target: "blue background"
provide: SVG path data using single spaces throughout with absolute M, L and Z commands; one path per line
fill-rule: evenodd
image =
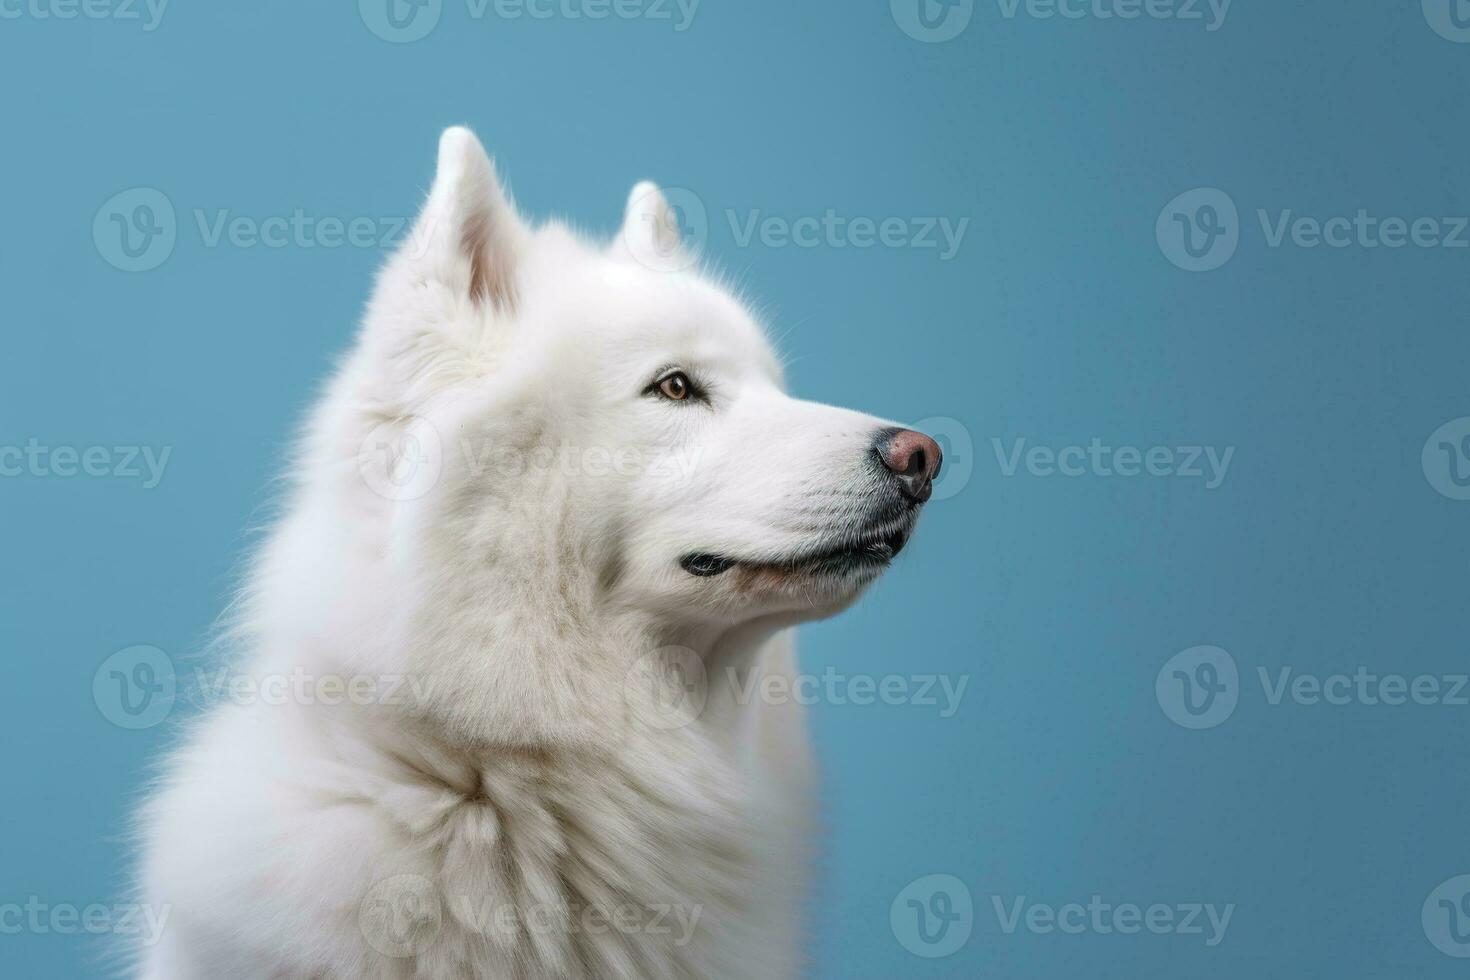
M 1255 210 L 1312 215 L 1467 215 L 1470 50 L 1431 31 L 1418 3 L 1237 0 L 1218 32 L 1198 21 L 1007 18 L 987 0 L 957 39 L 923 44 L 900 31 L 886 3 L 703 0 L 688 31 L 659 20 L 473 20 L 456 0 L 421 42 L 390 44 L 368 31 L 352 2 L 173 3 L 154 32 L 128 21 L 0 19 L 5 151 L 0 157 L 0 444 L 173 446 L 165 480 L 0 478 L 3 794 L 0 810 L 0 902 L 111 903 L 127 881 L 126 818 L 171 726 L 125 732 L 93 704 L 92 675 L 111 652 L 144 642 L 178 655 L 196 649 L 227 600 L 296 421 L 352 331 L 380 250 L 204 247 L 192 213 L 408 216 L 422 200 L 441 127 L 469 123 L 496 155 L 524 211 L 611 233 L 631 183 L 645 177 L 696 191 L 711 215 L 707 252 L 769 309 L 797 394 L 907 420 L 947 416 L 970 435 L 950 444 L 952 472 L 974 474 L 928 510 L 911 551 L 860 608 L 803 631 L 802 664 L 813 673 L 969 675 L 961 707 L 814 705 L 827 825 L 811 947 L 814 977 L 1455 977 L 1467 969 L 1427 941 L 1419 908 L 1438 883 L 1470 870 L 1465 707 L 1269 704 L 1255 671 L 1464 673 L 1469 504 L 1437 494 L 1419 463 L 1429 433 L 1470 411 L 1470 250 L 1267 247 Z M 1003 476 L 990 440 L 1064 446 L 1096 438 L 1112 444 L 1237 447 L 1223 487 L 1183 479 Z M 1110 902 L 1236 904 L 1225 941 L 1209 949 L 1201 936 L 1005 934 L 991 896 L 1059 904 L 1096 895 Z M 959 255 L 945 263 L 932 249 L 739 246 L 724 215 L 820 216 L 828 207 L 845 216 L 971 218 Z M 1219 270 L 1192 275 L 1173 266 L 1155 241 L 1155 221 L 1170 198 L 1202 185 L 1224 189 L 1241 209 L 1240 251 Z M 1224 725 L 1192 732 L 1169 721 L 1154 696 L 1155 675 L 1170 656 L 1201 643 L 1224 647 L 1241 667 L 1240 705 Z M 156 270 L 124 274 L 93 246 L 93 215 L 112 194 L 137 186 L 161 189 L 178 209 L 178 247 Z M 911 880 L 936 872 L 962 879 L 976 907 L 972 936 L 946 959 L 911 956 L 890 927 L 890 903 Z M 66 935 L 0 935 L 5 975 L 70 978 L 101 974 L 104 942 Z

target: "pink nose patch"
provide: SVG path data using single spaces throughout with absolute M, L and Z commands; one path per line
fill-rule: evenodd
M 917 502 L 927 501 L 932 493 L 932 482 L 939 472 L 942 462 L 942 453 L 938 444 L 930 437 L 914 430 L 897 429 L 892 431 L 875 447 L 886 468 L 896 476 L 905 494 Z

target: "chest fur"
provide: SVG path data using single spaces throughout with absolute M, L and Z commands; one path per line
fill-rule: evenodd
M 362 906 L 361 926 L 368 945 L 381 956 L 417 964 L 407 976 L 522 975 L 677 977 L 732 975 L 723 961 L 740 945 L 734 924 L 748 922 L 760 871 L 760 835 L 739 776 L 707 758 L 697 765 L 640 765 L 640 755 L 585 757 L 509 754 L 445 782 L 432 780 L 395 786 L 376 801 L 400 829 L 407 852 L 394 865 L 410 870 L 374 882 Z

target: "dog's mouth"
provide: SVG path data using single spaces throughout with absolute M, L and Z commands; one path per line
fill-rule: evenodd
M 757 572 L 814 576 L 842 577 L 861 572 L 876 572 L 886 568 L 905 545 L 915 523 L 909 519 L 882 527 L 865 529 L 835 544 L 824 544 L 790 557 L 770 558 L 744 558 L 717 552 L 693 552 L 680 559 L 680 565 L 689 574 L 702 578 L 714 577 L 736 568 Z

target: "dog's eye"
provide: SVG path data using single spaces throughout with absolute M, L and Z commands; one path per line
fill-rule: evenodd
M 692 378 L 687 371 L 670 366 L 662 370 L 644 390 L 644 395 L 672 402 L 709 404 L 709 398 L 706 389 Z
M 671 401 L 683 401 L 689 398 L 693 391 L 693 387 L 687 375 L 682 372 L 673 372 L 660 379 L 657 383 L 658 394 Z

